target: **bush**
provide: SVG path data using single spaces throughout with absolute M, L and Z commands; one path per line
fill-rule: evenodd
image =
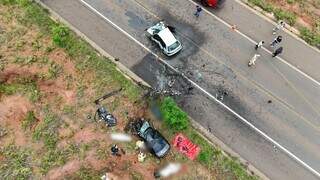
M 42 174 L 46 174 L 52 167 L 56 166 L 60 166 L 64 164 L 66 164 L 65 163 L 67 159 L 66 155 L 63 152 L 63 151 L 55 149 L 56 150 L 50 150 L 45 153 L 42 157 L 40 164 L 40 171 Z
M 248 2 L 259 7 L 265 11 L 269 12 L 273 12 L 273 8 L 274 9 L 272 5 L 268 3 L 263 0 L 248 0 Z
M 60 124 L 59 119 L 54 115 L 50 113 L 47 113 L 44 118 L 42 122 L 37 125 L 32 135 L 32 138 L 35 140 L 40 141 L 38 140 L 43 140 L 44 144 L 47 149 L 55 149 L 59 138 L 58 139 L 57 129 L 59 128 Z
M 303 28 L 300 29 L 300 34 L 301 38 L 311 45 L 316 46 L 319 48 L 320 46 L 320 34 L 315 33 L 308 29 L 303 27 Z
M 52 38 L 54 43 L 58 46 L 63 48 L 67 46 L 67 42 L 69 38 L 69 32 L 68 28 L 64 26 L 58 25 L 59 26 L 54 26 L 52 29 Z
M 17 3 L 16 0 L 0 0 L 0 3 L 4 5 L 12 5 Z
M 295 14 L 291 12 L 282 10 L 282 9 L 279 8 L 274 10 L 274 15 L 277 20 L 285 20 L 289 25 L 293 26 L 295 23 L 297 18 Z
M 289 11 L 285 11 L 279 8 L 274 8 L 272 5 L 272 4 L 265 2 L 267 1 L 261 0 L 248 0 L 249 3 L 259 7 L 265 11 L 268 12 L 273 12 L 276 19 L 279 20 L 285 20 L 288 24 L 292 25 L 291 26 L 295 24 L 297 18 L 295 14 Z
M 174 130 L 182 130 L 186 129 L 189 125 L 187 114 L 180 109 L 171 97 L 166 97 L 162 102 L 160 108 L 160 110 L 163 116 L 165 124 Z
M 37 120 L 35 116 L 33 111 L 28 111 L 26 117 L 23 119 L 22 124 L 23 129 L 26 130 L 27 128 L 31 129 L 36 122 Z
M 14 145 L 10 145 L 5 147 L 1 147 L 0 151 L 0 155 L 5 160 L 1 160 L 0 167 L 0 173 L 1 179 L 29 179 L 32 174 L 32 168 L 29 163 L 30 150 L 22 149 Z

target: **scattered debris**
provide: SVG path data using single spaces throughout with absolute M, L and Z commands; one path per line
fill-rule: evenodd
M 236 25 L 232 25 L 231 28 L 234 32 L 235 31 L 237 30 L 237 26 Z
M 194 74 L 195 77 L 197 81 L 199 81 L 203 80 L 203 76 L 202 75 L 199 71 L 200 70 L 196 70 Z
M 106 94 L 103 96 L 95 100 L 94 103 L 97 105 L 99 105 L 101 101 L 102 101 L 117 94 L 121 91 L 122 91 L 122 88 L 119 88 L 119 89 Z
M 216 98 L 220 101 L 221 101 L 225 98 L 224 97 L 228 96 L 229 93 L 228 92 L 224 90 L 218 89 L 218 92 L 216 94 Z
M 103 96 L 94 101 L 94 102 L 98 107 L 98 108 L 94 116 L 95 121 L 96 119 L 97 114 L 99 118 L 98 122 L 102 121 L 106 123 L 106 127 L 107 126 L 109 127 L 117 125 L 117 120 L 112 114 L 108 112 L 106 108 L 101 105 L 100 106 L 100 102 L 106 99 L 119 93 L 122 89 L 122 88 L 119 89 L 106 94 Z
M 98 119 L 99 123 L 101 121 L 105 122 L 106 126 L 111 127 L 111 126 L 115 126 L 117 123 L 117 119 L 104 108 L 105 107 L 100 106 L 97 110 L 95 115 L 95 119 L 96 119 L 96 115 L 98 114 L 99 120 Z
M 176 173 L 179 172 L 180 168 L 181 170 L 181 165 L 177 163 L 169 163 L 168 165 L 161 169 L 155 172 L 154 175 L 155 178 L 166 177 L 167 177 Z
M 96 121 L 96 117 L 98 114 L 99 120 L 105 122 L 106 126 L 111 127 L 111 126 L 115 126 L 117 124 L 117 120 L 112 114 L 108 112 L 106 108 L 105 108 L 99 103 L 102 101 L 110 97 L 115 95 L 121 91 L 123 89 L 121 88 L 119 89 L 106 94 L 103 96 L 94 101 L 94 102 L 98 107 L 98 108 L 95 114 L 94 118 Z
M 132 140 L 131 136 L 128 135 L 123 133 L 112 133 L 110 136 L 111 139 L 117 141 L 126 142 L 130 142 Z

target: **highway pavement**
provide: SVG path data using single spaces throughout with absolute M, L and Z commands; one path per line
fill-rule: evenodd
M 272 179 L 316 179 L 315 175 L 274 144 L 269 141 L 260 133 L 249 127 L 245 120 L 274 140 L 300 160 L 317 172 L 320 172 L 320 156 L 319 152 L 320 144 L 319 132 L 320 128 L 320 86 L 316 83 L 318 79 L 317 71 L 314 71 L 314 66 L 305 67 L 299 64 L 299 69 L 296 68 L 298 62 L 293 54 L 303 51 L 299 54 L 310 51 L 306 45 L 286 34 L 285 37 L 291 40 L 290 46 L 284 43 L 283 46 L 294 48 L 294 43 L 302 47 L 294 52 L 284 52 L 282 59 L 272 58 L 267 49 L 261 49 L 255 52 L 252 39 L 266 36 L 262 33 L 253 34 L 246 29 L 243 20 L 238 22 L 239 29 L 249 34 L 247 38 L 238 32 L 233 30 L 224 22 L 207 12 L 203 12 L 198 19 L 193 16 L 195 5 L 189 0 L 116 0 L 112 1 L 104 0 L 43 0 L 44 3 L 106 51 L 115 57 L 119 58 L 122 63 L 147 82 L 153 86 L 158 86 L 173 77 L 177 79 L 176 88 L 184 94 L 176 99 L 183 109 L 192 117 L 245 159 Z M 146 38 L 145 29 L 161 19 L 176 27 L 177 31 L 176 36 L 182 43 L 184 48 L 182 52 L 171 58 L 164 56 L 155 44 Z M 219 96 L 224 92 L 228 93 L 221 102 L 232 109 L 238 116 L 229 111 L 214 100 L 213 96 Z M 256 53 L 262 54 L 254 67 L 249 68 L 247 64 L 249 59 Z M 226 16 L 222 9 L 216 12 L 221 18 L 231 22 L 238 19 Z M 247 10 L 259 23 L 266 20 Z M 230 4 L 235 8 L 243 7 L 238 4 Z M 185 90 L 190 86 L 196 87 L 191 91 Z M 230 6 L 228 2 L 225 7 L 228 13 Z M 318 57 L 317 51 L 311 50 Z M 176 76 L 177 72 L 184 76 Z M 292 67 L 283 61 L 293 65 Z M 270 23 L 268 27 L 273 28 Z
M 288 62 L 301 70 L 319 82 L 320 82 L 320 72 L 318 69 L 320 65 L 319 58 L 320 60 L 319 53 L 320 51 L 315 48 L 309 48 L 311 47 L 301 40 L 297 40 L 296 37 L 282 31 L 281 31 L 276 35 L 272 35 L 272 30 L 274 26 L 268 21 L 260 16 L 258 16 L 256 12 L 251 10 L 245 5 L 240 2 L 244 0 L 230 0 L 226 2 L 224 9 L 216 10 L 208 8 L 208 10 L 229 24 L 236 25 L 238 30 L 253 40 L 257 41 L 264 40 L 268 43 L 272 40 L 275 36 L 279 35 L 283 36 L 283 42 L 281 45 L 284 49 L 283 53 L 281 56 Z M 272 50 L 271 47 L 267 49 Z

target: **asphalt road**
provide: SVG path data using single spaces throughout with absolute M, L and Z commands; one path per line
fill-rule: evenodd
M 142 0 L 119 0 L 110 2 L 106 0 L 85 0 L 88 4 L 102 15 L 114 23 L 140 43 L 164 59 L 170 64 L 200 86 L 207 92 L 213 95 L 219 94 L 222 90 L 229 93 L 222 102 L 231 108 L 316 170 L 320 172 L 320 154 L 318 153 L 320 145 L 319 132 L 320 103 L 318 100 L 320 96 L 320 87 L 298 71 L 277 59 L 272 59 L 270 54 L 264 50 L 259 50 L 261 57 L 254 68 L 248 68 L 247 63 L 254 53 L 253 44 L 249 40 L 205 12 L 197 19 L 193 17 L 194 4 L 188 1 Z M 86 7 L 79 0 L 44 0 L 42 1 L 102 48 L 115 57 L 119 58 L 122 63 L 154 87 L 167 83 L 168 78 L 177 78 L 176 88 L 185 94 L 176 99 L 184 109 L 192 117 L 205 127 L 210 129 L 212 133 L 248 161 L 272 179 L 316 179 L 310 172 L 247 126 L 231 113 L 219 105 L 197 88 L 190 92 L 184 91 L 190 84 L 187 79 L 170 75 L 173 71 L 166 67 L 149 52 L 117 29 L 96 13 Z M 162 18 L 177 28 L 177 36 L 181 41 L 184 47 L 183 51 L 176 56 L 169 59 L 162 54 L 155 45 L 146 38 L 144 30 Z M 290 55 L 283 54 L 283 59 L 291 63 L 295 62 Z M 312 69 L 301 69 L 311 76 L 317 77 Z M 222 9 L 218 12 L 220 16 L 226 19 Z M 272 103 L 266 103 L 272 99 Z M 230 4 L 226 4 L 227 9 Z
M 272 28 L 274 27 L 271 23 L 260 16 L 256 15 L 254 11 L 248 9 L 248 7 L 244 5 L 239 5 L 240 0 L 227 0 L 224 9 L 219 10 L 207 9 L 228 23 L 237 26 L 237 29 L 244 33 L 249 37 L 256 41 L 264 40 L 269 43 L 275 36 L 272 35 Z M 283 54 L 281 55 L 284 59 L 304 72 L 319 82 L 320 82 L 320 72 L 318 68 L 320 64 L 319 58 L 320 60 L 319 50 L 315 50 L 315 48 L 311 48 L 303 42 L 298 40 L 294 37 L 288 33 L 284 33 L 280 31 L 277 35 L 283 36 L 283 43 L 280 45 L 283 46 L 284 50 Z M 267 49 L 272 50 L 271 47 Z

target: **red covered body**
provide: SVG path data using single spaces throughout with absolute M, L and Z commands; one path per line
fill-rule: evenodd
M 208 6 L 213 7 L 215 7 L 217 5 L 218 1 L 219 0 L 207 0 L 207 2 Z
M 224 4 L 225 0 L 201 0 L 201 2 L 203 5 L 215 8 L 223 7 L 221 6 Z
M 192 143 L 190 140 L 180 133 L 176 135 L 173 141 L 173 146 L 180 152 L 186 155 L 189 159 L 194 160 L 196 158 L 200 151 L 200 147 Z

